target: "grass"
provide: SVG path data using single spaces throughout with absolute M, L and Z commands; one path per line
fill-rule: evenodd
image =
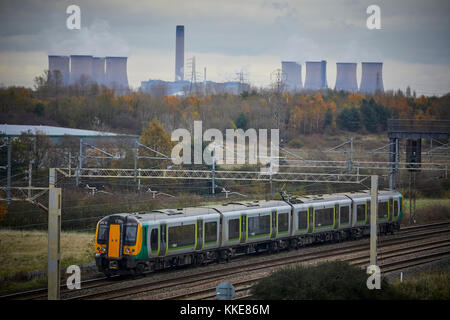
M 28 273 L 38 271 L 44 271 L 46 274 L 47 264 L 47 253 L 48 241 L 47 232 L 41 231 L 21 231 L 2 229 L 0 232 L 0 277 L 4 279 L 6 277 L 13 277 L 13 279 L 0 281 L 0 290 L 3 291 L 7 288 L 11 287 L 11 282 L 15 283 L 14 287 L 17 289 L 36 286 L 40 286 L 47 281 L 38 278 L 29 281 Z M 73 264 L 79 265 L 93 262 L 94 233 L 61 232 L 61 263 L 62 269 Z M 27 284 L 23 284 L 24 280 L 26 280 Z M 16 283 L 21 281 L 21 285 Z
M 394 281 L 392 284 L 396 291 L 406 296 L 410 299 L 421 300 L 450 300 L 450 267 L 447 268 L 438 272 L 424 272 L 415 274 L 401 282 L 398 280 Z
M 47 253 L 48 241 L 47 232 L 41 231 L 27 231 L 5 230 L 0 230 L 0 276 L 2 277 L 14 274 L 30 272 L 38 270 L 45 270 L 47 266 Z M 94 233 L 61 232 L 61 266 L 71 265 L 75 263 L 80 264 L 88 263 L 93 261 L 93 249 Z
M 450 199 L 416 199 L 416 223 L 429 223 L 434 221 L 445 220 L 450 219 Z M 403 211 L 403 219 L 402 223 L 406 225 L 409 223 L 409 201 L 407 198 L 404 202 L 405 207 Z

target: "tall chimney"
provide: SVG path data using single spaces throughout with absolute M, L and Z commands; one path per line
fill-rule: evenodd
M 285 90 L 288 92 L 294 92 L 299 90 L 302 89 L 301 66 L 295 62 L 289 61 L 282 61 L 282 73 L 284 74 Z
M 337 63 L 337 72 L 336 79 L 335 90 L 342 90 L 350 92 L 356 92 L 358 91 L 356 71 L 357 67 L 357 63 Z
M 382 67 L 383 63 L 379 62 L 362 62 L 362 74 L 360 88 L 360 92 L 367 93 L 374 93 L 378 91 L 384 92 L 384 89 L 382 75 Z
M 183 81 L 184 79 L 184 27 L 185 26 L 179 25 L 177 26 L 176 27 L 176 46 L 175 77 L 175 81 Z
M 67 56 L 61 56 L 49 55 L 48 58 L 49 63 L 48 70 L 53 73 L 54 71 L 58 70 L 60 73 L 62 77 L 62 84 L 66 86 L 69 82 L 70 78 L 70 58 Z
M 80 80 L 83 75 L 87 81 L 92 80 L 93 71 L 92 67 L 93 57 L 89 55 L 71 55 L 70 58 L 71 67 L 70 78 L 70 83 L 74 83 Z

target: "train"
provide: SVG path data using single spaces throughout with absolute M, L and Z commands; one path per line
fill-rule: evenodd
M 356 239 L 369 235 L 370 231 L 370 203 L 371 199 L 369 191 L 303 196 L 292 196 L 282 193 L 280 200 L 266 200 L 235 202 L 205 206 L 155 210 L 144 212 L 111 214 L 98 221 L 95 238 L 95 260 L 98 271 L 108 276 L 130 274 L 135 275 L 177 266 L 190 265 L 199 265 L 215 262 L 225 262 L 237 256 L 267 251 L 272 252 L 291 249 L 297 249 L 310 244 L 329 242 L 337 242 Z M 378 210 L 377 221 L 379 234 L 388 234 L 399 230 L 403 214 L 403 197 L 398 191 L 383 191 L 378 192 Z

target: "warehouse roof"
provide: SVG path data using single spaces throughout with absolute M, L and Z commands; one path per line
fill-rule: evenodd
M 3 134 L 7 136 L 19 136 L 23 133 L 26 133 L 30 131 L 34 134 L 38 133 L 43 133 L 48 136 L 53 137 L 62 137 L 66 135 L 82 137 L 123 137 L 138 138 L 138 136 L 134 135 L 119 134 L 108 132 L 78 129 L 51 126 L 39 125 L 14 125 L 2 124 L 0 127 L 0 134 Z

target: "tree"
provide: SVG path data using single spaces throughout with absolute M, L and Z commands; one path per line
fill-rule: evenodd
M 157 119 L 153 119 L 149 124 L 148 127 L 143 129 L 140 139 L 140 142 L 158 152 L 170 157 L 172 149 L 174 144 L 171 140 L 171 135 L 167 134 L 164 128 L 161 124 Z M 146 154 L 146 156 L 155 157 L 162 157 L 162 156 L 148 150 L 143 151 L 139 154 Z M 156 161 L 149 161 L 153 165 L 158 164 L 162 164 L 160 159 Z
M 360 116 L 359 112 L 357 108 L 351 107 L 353 108 L 347 108 L 342 110 L 339 114 L 336 120 L 339 128 L 344 130 L 348 130 L 354 132 L 360 129 L 361 123 Z
M 244 131 L 248 129 L 248 124 L 249 120 L 247 115 L 244 113 L 240 113 L 238 117 L 235 122 L 236 127 L 244 130 Z
M 326 128 L 330 127 L 332 123 L 333 119 L 333 114 L 330 107 L 329 107 L 326 112 L 324 118 L 324 123 L 323 127 Z

